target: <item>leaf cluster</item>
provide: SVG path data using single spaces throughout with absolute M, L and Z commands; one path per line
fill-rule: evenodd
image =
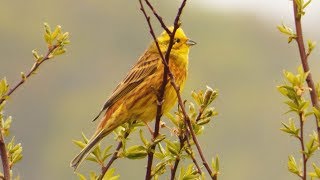
M 121 144 L 121 148 L 117 151 L 110 153 L 112 146 L 107 146 L 106 148 L 102 148 L 100 144 L 95 147 L 86 160 L 96 163 L 99 166 L 104 167 L 107 160 L 110 159 L 111 154 L 116 153 L 116 159 L 121 158 L 125 158 L 133 160 L 141 159 L 145 158 L 151 150 L 151 146 L 156 146 L 154 153 L 155 157 L 158 161 L 156 165 L 152 168 L 151 174 L 154 179 L 158 179 L 170 169 L 172 171 L 175 163 L 184 160 L 190 160 L 195 159 L 195 154 L 192 149 L 194 143 L 189 135 L 187 135 L 188 130 L 181 110 L 178 106 L 178 110 L 172 114 L 169 113 L 165 116 L 170 120 L 172 127 L 170 127 L 162 122 L 162 126 L 168 128 L 172 135 L 170 138 L 163 134 L 159 134 L 155 139 L 149 140 L 145 137 L 144 130 L 140 127 L 145 125 L 140 122 L 128 122 L 117 128 L 114 132 L 116 140 Z M 203 132 L 206 125 L 218 114 L 211 105 L 218 95 L 217 91 L 207 87 L 206 91 L 201 90 L 197 92 L 193 91 L 191 95 L 194 101 L 189 103 L 188 113 L 195 133 L 199 135 Z M 178 172 L 177 178 L 182 180 L 193 179 L 204 179 L 204 174 L 200 174 L 198 169 L 192 163 L 185 166 L 183 164 Z M 133 132 L 139 128 L 139 136 L 142 143 L 128 146 L 128 134 Z M 219 160 L 217 156 L 211 163 L 215 175 L 218 175 L 219 171 Z M 83 148 L 89 140 L 82 134 L 82 141 L 73 141 L 79 148 Z M 93 172 L 91 172 L 89 178 L 91 180 L 100 178 Z M 106 172 L 112 171 L 110 178 L 118 178 L 120 175 L 113 175 L 115 169 L 110 169 Z M 86 178 L 83 174 L 78 174 L 80 179 L 85 180 Z
M 300 141 L 301 146 L 301 153 L 303 157 L 301 160 L 302 164 L 297 164 L 295 159 L 291 154 L 288 161 L 288 170 L 292 173 L 302 178 L 303 176 L 303 166 L 306 166 L 306 163 L 319 148 L 318 134 L 315 132 L 309 135 L 309 139 L 305 144 L 305 138 L 303 132 L 303 126 L 306 121 L 310 115 L 314 115 L 319 118 L 320 114 L 316 108 L 311 108 L 310 101 L 305 99 L 304 96 L 309 89 L 305 84 L 309 72 L 304 72 L 301 66 L 298 69 L 297 75 L 288 71 L 284 71 L 285 80 L 284 84 L 277 87 L 278 91 L 287 99 L 284 103 L 288 106 L 289 110 L 288 109 L 287 113 L 293 113 L 298 116 L 300 127 L 297 127 L 293 118 L 289 118 L 289 122 L 287 123 L 282 122 L 283 127 L 280 130 L 286 133 Z M 316 173 L 308 174 L 312 177 L 316 177 Z

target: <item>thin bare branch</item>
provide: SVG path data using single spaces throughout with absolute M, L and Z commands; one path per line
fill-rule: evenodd
M 170 78 L 170 83 L 174 88 L 178 97 L 178 102 L 181 107 L 187 125 L 192 136 L 192 138 L 195 143 L 203 163 L 206 168 L 212 179 L 216 179 L 218 176 L 213 176 L 212 171 L 209 166 L 204 156 L 201 148 L 196 137 L 192 127 L 191 122 L 187 114 L 179 91 L 179 87 L 176 84 L 173 76 L 168 66 L 169 62 L 170 51 L 171 51 L 173 45 L 175 32 L 179 28 L 180 24 L 180 17 L 185 6 L 187 0 L 184 0 L 181 4 L 175 19 L 173 32 L 170 34 L 170 40 L 169 44 L 164 60 L 164 71 L 163 82 L 161 88 L 159 89 L 159 93 L 158 102 L 161 102 L 163 101 L 164 90 L 168 80 L 167 79 L 168 75 Z M 152 26 L 150 22 L 150 18 L 145 11 L 141 0 L 139 0 L 141 8 L 140 8 L 144 15 L 148 23 L 152 37 L 153 37 L 161 57 L 163 60 L 163 56 L 154 33 Z M 162 104 L 158 103 L 156 121 L 155 124 L 155 132 L 153 138 L 156 138 L 159 132 L 159 124 L 162 114 L 161 110 Z M 151 173 L 153 157 L 153 152 L 155 147 L 151 147 L 151 151 L 148 155 L 148 163 L 147 167 L 146 180 L 151 178 Z M 163 25 L 162 19 L 153 9 L 153 12 L 158 19 L 161 25 Z
M 51 55 L 51 53 L 55 51 L 59 46 L 60 45 L 55 45 L 48 49 L 48 50 L 46 54 L 41 61 L 38 61 L 38 60 L 34 63 L 32 67 L 25 77 L 26 78 L 21 78 L 21 80 L 11 89 L 10 89 L 4 97 L 0 99 L 0 104 L 2 104 L 6 99 L 6 97 L 8 97 L 18 89 L 21 85 L 25 83 L 26 79 L 27 79 L 33 74 L 34 74 L 41 64 L 48 60 L 52 58 Z
M 298 45 L 301 62 L 304 70 L 304 72 L 309 72 L 308 77 L 307 75 L 306 81 L 310 90 L 310 96 L 313 107 L 318 108 L 316 109 L 320 110 L 319 101 L 318 102 L 318 97 L 315 86 L 309 66 L 308 60 L 308 56 L 306 52 L 303 38 L 303 34 L 301 20 L 302 15 L 299 15 L 297 3 L 297 1 L 293 0 L 294 17 L 295 23 L 296 33 L 296 37 L 295 39 Z M 318 121 L 319 121 L 315 115 L 316 123 L 316 124 L 319 142 L 320 144 L 320 129 Z
M 306 180 L 307 178 L 307 159 L 308 161 L 306 154 L 303 152 L 305 152 L 304 135 L 304 124 L 303 117 L 302 113 L 299 114 L 300 128 L 300 137 L 298 138 L 300 142 L 301 146 L 302 158 L 303 169 L 303 173 L 302 176 L 300 176 L 302 180 Z
M 3 136 L 2 130 L 0 133 L 0 150 L 2 163 L 3 167 L 3 171 L 4 175 L 3 179 L 8 180 L 10 180 L 11 176 L 10 171 L 10 165 L 9 161 L 8 154 L 5 143 Z
M 154 15 L 158 20 L 161 25 L 161 26 L 170 36 L 171 32 L 165 24 L 162 18 L 156 11 L 152 5 L 149 1 L 150 0 L 145 0 L 146 3 L 149 7 L 153 13 Z
M 162 84 L 158 91 L 158 97 L 157 101 L 158 101 L 156 118 L 155 123 L 155 128 L 153 136 L 153 140 L 154 138 L 155 140 L 159 133 L 160 124 L 160 120 L 162 115 L 162 103 L 160 102 L 163 102 L 164 96 L 165 87 L 168 82 L 168 75 L 173 78 L 173 76 L 170 71 L 168 66 L 169 62 L 170 53 L 174 43 L 174 37 L 176 32 L 179 27 L 180 26 L 179 21 L 182 11 L 185 6 L 186 2 L 186 0 L 182 2 L 175 19 L 173 31 L 169 34 L 170 38 L 169 44 L 164 59 L 159 45 L 156 38 L 155 34 L 150 21 L 150 17 L 147 14 L 145 10 L 143 5 L 142 0 L 139 0 L 140 5 L 140 9 L 143 13 L 147 21 L 150 31 L 158 50 L 163 62 L 164 66 L 164 72 L 163 77 Z M 146 175 L 145 180 L 151 179 L 152 175 L 151 175 L 153 160 L 154 153 L 155 147 L 157 145 L 152 145 L 154 146 L 151 146 L 148 154 L 148 158 Z M 163 25 L 162 18 L 158 18 L 158 19 Z
M 121 140 L 118 144 L 118 145 L 115 151 L 107 164 L 107 165 L 102 167 L 102 171 L 100 176 L 99 176 L 98 180 L 102 180 L 106 173 L 114 162 L 115 160 L 119 158 L 118 154 L 120 149 L 122 148 L 123 144 L 123 143 Z M 124 135 L 125 140 L 129 135 L 131 133 L 127 132 Z
M 37 60 L 33 65 L 31 69 L 25 77 L 26 78 L 21 78 L 20 82 L 17 83 L 13 88 L 8 91 L 4 97 L 0 99 L 0 104 L 4 103 L 4 102 L 6 99 L 8 97 L 18 89 L 32 74 L 34 74 L 41 64 L 51 58 L 51 53 L 55 51 L 59 46 L 60 45 L 55 45 L 47 49 L 49 50 L 47 52 L 47 53 L 41 61 Z M 8 157 L 8 153 L 6 147 L 3 135 L 2 130 L 0 130 L 0 148 L 2 164 L 3 165 L 4 179 L 9 180 L 10 180 L 11 175 L 10 172 L 11 171 Z
M 199 143 L 196 136 L 192 126 L 191 121 L 185 109 L 185 107 L 180 94 L 179 89 L 176 84 L 175 84 L 173 79 L 170 79 L 171 84 L 175 90 L 178 98 L 178 102 L 180 106 L 185 119 L 185 121 L 188 127 L 193 140 L 196 146 L 203 164 L 208 172 L 210 176 L 213 180 L 216 180 L 217 176 L 214 176 L 211 169 L 204 156 L 203 152 Z

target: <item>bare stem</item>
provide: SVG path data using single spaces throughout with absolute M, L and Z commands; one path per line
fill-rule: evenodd
M 170 39 L 168 47 L 164 58 L 158 43 L 153 29 L 150 21 L 150 17 L 147 15 L 143 5 L 142 0 L 139 0 L 140 6 L 140 8 L 144 15 L 147 21 L 150 31 L 151 34 L 154 40 L 160 55 L 161 56 L 164 67 L 163 72 L 164 70 L 162 83 L 158 91 L 158 97 L 157 101 L 158 101 L 156 118 L 155 123 L 155 127 L 153 135 L 153 141 L 159 134 L 160 124 L 160 120 L 162 116 L 162 103 L 164 98 L 165 88 L 168 82 L 168 76 L 170 73 L 172 77 L 172 75 L 170 71 L 168 66 L 169 62 L 170 53 L 174 43 L 174 38 L 176 30 L 180 27 L 179 20 L 182 13 L 182 11 L 186 3 L 186 0 L 182 2 L 175 19 L 174 23 L 174 27 L 173 31 L 169 33 Z M 145 179 L 147 180 L 151 179 L 152 175 L 151 176 L 152 166 L 153 162 L 154 152 L 156 145 L 152 145 L 150 148 L 148 155 L 148 158 L 146 175 Z M 162 18 L 158 18 L 159 22 L 164 25 Z M 153 8 L 151 4 L 146 0 L 146 3 L 147 1 L 149 7 Z M 164 29 L 168 30 L 168 27 Z
M 41 64 L 50 59 L 51 57 L 50 58 L 51 53 L 59 47 L 59 45 L 55 45 L 50 48 L 49 48 L 47 53 L 43 58 L 42 60 L 38 60 L 34 63 L 32 67 L 25 77 L 26 78 L 21 78 L 21 80 L 11 89 L 10 89 L 4 97 L 0 99 L 0 104 L 1 104 L 5 101 L 6 97 L 8 97 L 18 89 L 21 85 L 25 83 L 26 79 L 27 79 L 33 74 L 34 74 Z
M 178 136 L 179 137 L 180 145 L 180 152 L 182 151 L 185 145 L 186 142 L 190 151 L 186 150 L 185 150 L 186 152 L 191 158 L 197 169 L 199 174 L 201 175 L 202 173 L 201 169 L 198 163 L 193 154 L 192 149 L 190 142 L 188 138 L 190 137 L 186 136 L 182 136 L 185 134 L 187 133 L 185 133 Z M 180 161 L 180 158 L 176 158 L 174 166 L 171 170 L 171 180 L 174 180 L 177 168 Z
M 299 113 L 300 127 L 300 137 L 298 138 L 300 141 L 302 154 L 303 164 L 303 174 L 304 175 L 300 176 L 302 180 L 306 180 L 307 178 L 307 160 L 308 160 L 305 153 L 303 152 L 305 152 L 304 137 L 304 123 L 302 115 L 302 113 Z
M 209 165 L 206 160 L 204 156 L 200 145 L 198 141 L 192 126 L 191 121 L 189 117 L 186 112 L 185 107 L 183 102 L 178 88 L 175 83 L 171 80 L 171 84 L 174 88 L 176 92 L 178 98 L 178 102 L 181 107 L 181 109 L 185 119 L 185 121 L 188 127 L 193 140 L 196 146 L 203 164 L 208 172 L 211 178 L 215 180 L 216 180 L 216 176 L 213 175 L 212 171 L 209 166 Z
M 5 142 L 4 140 L 2 131 L 1 130 L 0 137 L 0 149 L 1 157 L 3 168 L 4 177 L 2 178 L 5 180 L 10 180 L 11 175 L 10 174 L 10 165 L 8 157 L 8 153 L 6 147 Z
M 175 179 L 175 177 L 176 171 L 180 161 L 180 157 L 177 157 L 175 160 L 175 162 L 173 168 L 171 170 L 171 178 L 169 179 L 173 180 Z M 184 146 L 185 140 L 186 139 L 180 136 L 182 135 L 177 136 L 179 137 L 180 144 L 180 148 L 179 152 L 181 152 Z
M 11 89 L 0 99 L 0 106 L 5 101 L 7 97 L 8 97 L 13 93 L 33 74 L 34 74 L 41 64 L 51 58 L 50 56 L 53 51 L 59 47 L 59 45 L 55 45 L 50 48 L 49 48 L 47 53 L 43 59 L 39 61 L 38 59 L 33 65 L 31 69 L 25 77 L 26 78 L 21 78 L 20 82 L 19 82 Z M 10 170 L 11 170 L 9 161 L 8 157 L 8 153 L 6 147 L 4 139 L 4 136 L 1 129 L 0 130 L 0 146 L 1 158 L 3 167 L 4 177 L 5 180 L 10 180 Z
M 178 102 L 181 108 L 187 125 L 190 131 L 192 138 L 196 145 L 198 151 L 205 167 L 210 175 L 212 179 L 216 180 L 217 176 L 213 175 L 211 170 L 204 156 L 201 148 L 196 137 L 192 127 L 191 122 L 186 112 L 180 93 L 180 89 L 176 84 L 173 76 L 168 66 L 169 62 L 170 51 L 171 51 L 173 45 L 174 37 L 176 31 L 180 26 L 179 22 L 182 12 L 187 0 L 183 0 L 174 21 L 174 27 L 173 31 L 170 35 L 169 33 L 170 39 L 169 45 L 164 58 L 161 51 L 154 33 L 152 26 L 150 22 L 150 18 L 145 11 L 141 0 L 139 0 L 141 8 L 140 8 L 144 15 L 148 23 L 152 37 L 153 37 L 157 47 L 160 55 L 163 60 L 164 66 L 164 74 L 163 78 L 162 85 L 159 90 L 158 102 L 162 102 L 165 88 L 168 80 L 167 78 L 169 75 L 171 85 L 173 86 L 176 92 L 178 98 Z M 145 179 L 147 180 L 151 178 L 151 172 L 153 157 L 155 146 L 153 146 L 148 154 L 148 161 L 146 177 Z M 162 115 L 161 108 L 162 110 L 162 103 L 158 103 L 157 109 L 157 113 L 155 125 L 155 132 L 153 138 L 156 138 L 159 132 L 159 125 L 160 119 Z M 162 19 L 154 10 L 151 4 L 147 2 L 148 5 L 151 9 L 157 18 L 161 25 L 164 25 Z
M 115 151 L 107 164 L 107 165 L 102 167 L 102 171 L 100 176 L 99 176 L 98 180 L 102 180 L 106 173 L 109 169 L 115 160 L 119 158 L 118 153 L 120 149 L 121 149 L 123 145 L 122 141 L 121 140 L 118 144 L 118 145 Z M 126 132 L 124 135 L 125 140 L 129 135 L 129 132 Z
M 189 139 L 189 138 L 188 136 L 186 140 L 187 142 L 189 149 L 190 147 L 190 152 L 188 151 L 186 151 L 191 158 L 197 169 L 199 174 L 201 175 L 202 173 L 202 171 L 199 165 L 199 164 L 195 158 L 193 152 Z
M 308 62 L 308 56 L 305 49 L 303 37 L 302 27 L 301 20 L 301 16 L 298 12 L 298 8 L 297 4 L 295 0 L 293 0 L 294 16 L 296 32 L 296 37 L 295 39 L 298 45 L 301 62 L 304 70 L 304 72 L 309 72 L 308 77 L 307 75 L 306 81 L 310 90 L 310 96 L 313 107 L 317 108 L 319 111 L 319 106 L 318 97 L 314 83 L 310 70 Z M 320 129 L 317 117 L 315 115 L 316 120 L 316 124 L 319 140 L 319 144 L 320 142 Z
M 145 0 L 146 3 L 152 11 L 155 16 L 158 20 L 164 30 L 169 34 L 171 34 L 171 32 L 168 28 L 163 21 L 162 17 L 159 15 L 149 1 L 150 0 Z

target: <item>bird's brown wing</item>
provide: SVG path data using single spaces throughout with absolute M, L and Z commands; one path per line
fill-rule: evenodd
M 160 57 L 155 54 L 148 54 L 150 55 L 145 55 L 140 58 L 138 62 L 134 65 L 123 81 L 118 85 L 110 97 L 105 103 L 103 107 L 99 113 L 93 120 L 94 121 L 100 116 L 102 112 L 111 106 L 121 98 L 135 88 L 145 79 L 154 73 L 158 67 L 159 62 L 159 58 Z

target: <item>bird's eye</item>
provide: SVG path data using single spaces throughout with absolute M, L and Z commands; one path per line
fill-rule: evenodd
M 177 37 L 176 42 L 179 43 L 180 41 L 179 37 L 178 39 Z

